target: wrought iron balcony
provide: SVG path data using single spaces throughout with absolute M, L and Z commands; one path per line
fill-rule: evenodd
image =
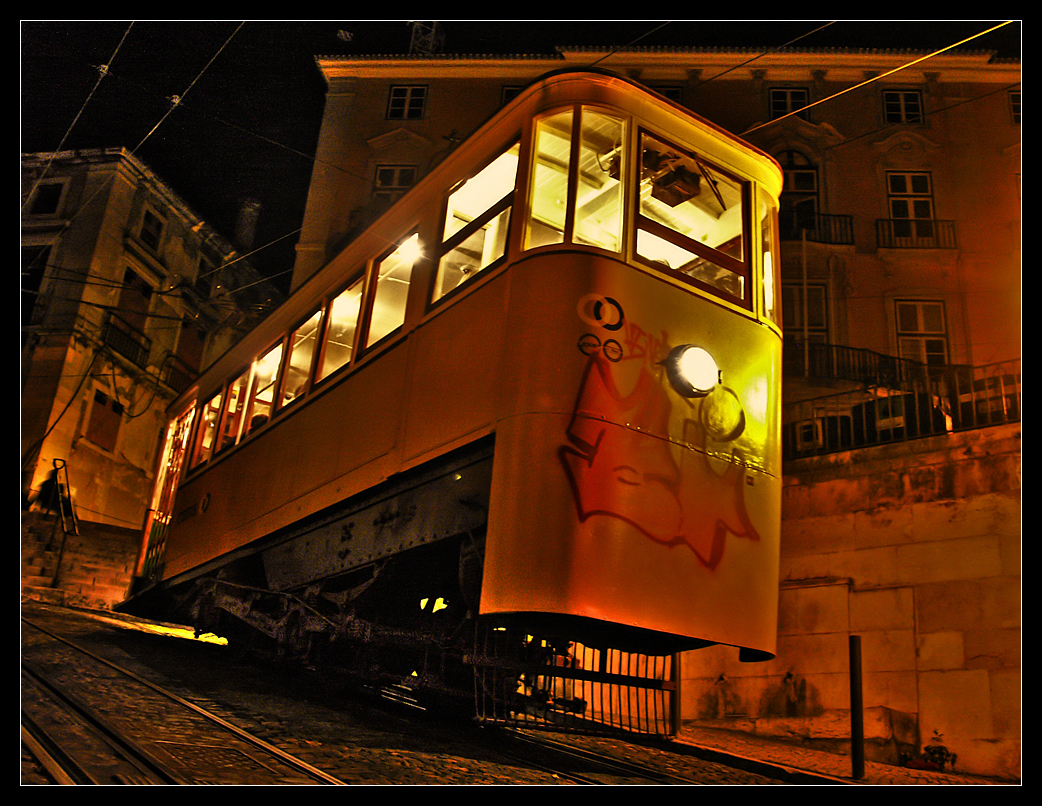
M 955 222 L 931 219 L 876 219 L 877 237 L 878 248 L 945 249 L 956 249 Z
M 140 368 L 146 368 L 151 348 L 151 340 L 146 336 L 114 313 L 111 313 L 104 328 L 103 337 L 104 344 Z
M 1019 359 L 979 367 L 953 366 L 923 368 L 917 376 L 904 381 L 885 384 L 871 384 L 843 393 L 794 402 L 785 406 L 783 414 L 783 458 L 788 459 L 830 453 L 1020 421 L 1022 416 L 1021 369 Z
M 928 368 L 921 363 L 879 353 L 865 349 L 822 343 L 786 342 L 783 358 L 783 372 L 790 377 L 801 376 L 817 380 L 832 380 L 854 382 L 868 386 L 888 386 L 892 387 L 913 383 L 925 383 L 928 378 Z
M 802 231 L 806 230 L 806 239 L 815 243 L 834 244 L 853 244 L 853 217 L 848 215 L 834 215 L 817 213 L 809 214 L 795 209 L 781 211 L 779 221 L 782 241 L 802 240 Z

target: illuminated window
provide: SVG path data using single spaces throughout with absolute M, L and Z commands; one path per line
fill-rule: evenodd
M 574 242 L 617 251 L 621 250 L 622 220 L 622 184 L 623 122 L 620 118 L 583 108 L 579 153 L 578 186 L 576 192 L 576 208 Z
M 274 413 L 278 374 L 282 358 L 283 346 L 281 341 L 255 361 L 251 369 L 249 401 L 246 410 L 242 431 L 243 436 L 267 423 Z
M 623 122 L 619 119 L 585 107 L 581 112 L 581 123 L 577 131 L 573 130 L 575 112 L 570 110 L 543 118 L 537 123 L 535 173 L 532 183 L 524 248 L 530 248 L 569 241 L 618 251 L 621 247 L 621 194 Z
M 124 408 L 118 400 L 112 399 L 101 390 L 95 391 L 85 435 L 88 440 L 99 447 L 110 452 L 115 451 L 120 425 Z
M 921 94 L 917 91 L 886 91 L 883 93 L 884 113 L 885 123 L 915 124 L 923 122 L 923 112 Z
M 907 300 L 895 301 L 896 312 L 898 352 L 901 358 L 915 361 L 930 367 L 945 366 L 948 362 L 946 322 L 944 303 L 939 301 Z
M 311 316 L 306 322 L 292 332 L 289 342 L 289 354 L 282 383 L 281 405 L 285 405 L 303 395 L 306 389 L 316 351 L 319 329 L 321 322 L 321 310 Z
M 761 235 L 761 246 L 763 265 L 763 314 L 776 324 L 781 324 L 779 317 L 781 308 L 780 291 L 780 269 L 781 265 L 777 237 L 777 207 L 766 199 L 761 192 L 759 199 L 759 215 Z
M 219 422 L 222 409 L 222 394 L 218 393 L 208 400 L 202 409 L 194 453 L 191 460 L 190 467 L 194 467 L 208 461 L 214 450 Z
M 366 345 L 371 346 L 397 329 L 404 323 L 409 288 L 413 266 L 420 256 L 418 236 L 414 234 L 399 245 L 397 249 L 376 263 L 374 267 L 374 281 L 376 285 L 369 317 Z
M 232 383 L 228 389 L 225 409 L 221 419 L 219 440 L 214 451 L 219 452 L 235 444 L 238 440 L 242 424 L 248 390 L 248 385 L 250 373 L 248 369 Z
M 809 91 L 804 88 L 774 88 L 769 91 L 770 113 L 770 119 L 780 118 L 802 109 L 809 104 Z M 800 111 L 797 116 L 807 121 L 808 116 L 806 111 Z
M 748 256 L 744 240 L 745 196 L 743 183 L 695 155 L 686 153 L 659 139 L 644 133 L 641 142 L 641 172 L 637 242 L 637 255 L 647 263 L 671 270 L 704 289 L 730 300 L 749 306 Z
M 563 242 L 567 207 L 569 169 L 571 158 L 571 138 L 573 111 L 568 111 L 542 118 L 537 124 L 535 138 L 535 167 L 531 185 L 528 226 L 526 230 L 525 247 L 530 248 Z
M 324 378 L 349 363 L 353 353 L 355 337 L 361 306 L 361 299 L 363 287 L 363 278 L 359 278 L 332 300 L 329 307 L 323 350 L 322 364 L 319 379 Z
M 427 86 L 402 86 L 398 85 L 390 88 L 387 112 L 387 118 L 397 120 L 415 120 L 424 118 L 427 95 Z
M 518 162 L 519 145 L 514 145 L 477 174 L 454 189 L 447 200 L 442 250 L 435 281 L 433 300 L 439 299 L 504 256 Z

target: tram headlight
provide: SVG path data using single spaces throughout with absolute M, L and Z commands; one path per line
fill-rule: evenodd
M 720 381 L 720 372 L 714 359 L 705 349 L 691 344 L 686 344 L 674 348 L 662 364 L 665 366 L 670 383 L 678 393 L 685 397 L 703 397 L 709 394 Z

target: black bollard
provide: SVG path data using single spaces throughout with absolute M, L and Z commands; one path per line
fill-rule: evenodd
M 852 777 L 856 780 L 863 779 L 865 770 L 863 709 L 861 667 L 861 645 L 860 636 L 856 635 L 849 636 L 851 724 Z

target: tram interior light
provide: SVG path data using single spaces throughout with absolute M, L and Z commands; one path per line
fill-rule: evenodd
M 674 348 L 663 363 L 671 384 L 678 393 L 685 397 L 703 397 L 709 394 L 720 380 L 720 372 L 714 359 L 705 349 L 688 343 Z

